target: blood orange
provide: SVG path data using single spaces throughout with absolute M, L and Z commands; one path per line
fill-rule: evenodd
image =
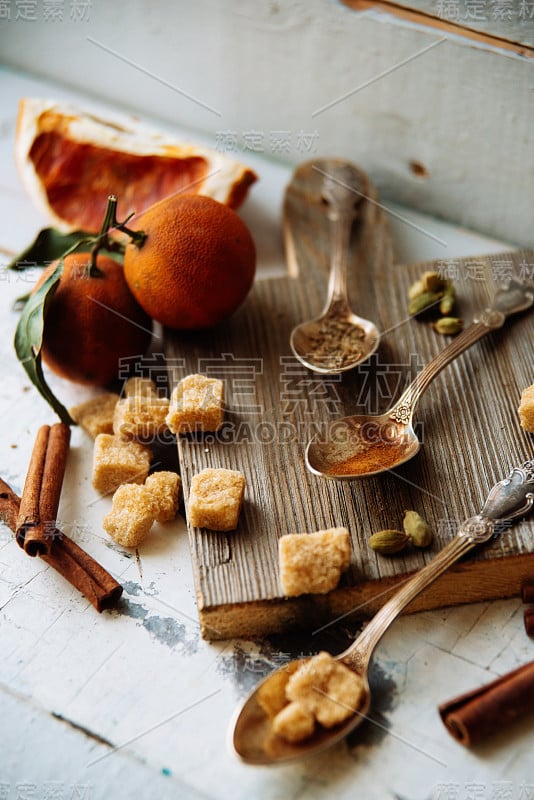
M 57 374 L 70 380 L 90 385 L 104 386 L 119 377 L 120 359 L 143 355 L 151 339 L 151 320 L 134 299 L 125 282 L 122 265 L 106 255 L 97 255 L 96 274 L 90 274 L 90 253 L 75 253 L 65 257 L 63 271 L 56 290 L 48 303 L 44 326 L 42 352 L 43 361 Z M 38 288 L 56 268 L 58 262 L 53 262 L 44 271 L 34 289 Z
M 196 195 L 176 194 L 157 203 L 129 224 L 133 230 L 143 232 L 147 238 L 141 244 L 129 243 L 126 247 L 124 262 L 125 278 L 137 301 L 152 318 L 167 326 L 177 329 L 194 329 L 212 326 L 232 314 L 245 298 L 253 283 L 256 259 L 255 245 L 249 230 L 241 218 L 230 208 L 210 198 Z

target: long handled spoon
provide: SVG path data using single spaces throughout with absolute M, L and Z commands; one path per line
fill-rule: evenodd
M 381 415 L 355 415 L 339 419 L 329 424 L 325 434 L 318 435 L 309 443 L 306 452 L 306 462 L 310 472 L 323 477 L 337 479 L 350 479 L 374 475 L 397 467 L 415 456 L 419 449 L 420 444 L 412 424 L 415 408 L 420 398 L 433 379 L 452 361 L 486 334 L 503 326 L 507 317 L 530 308 L 534 302 L 534 291 L 516 280 L 512 280 L 506 289 L 499 290 L 496 294 L 492 308 L 487 309 L 443 350 L 425 366 L 391 409 Z
M 317 318 L 301 323 L 294 328 L 290 337 L 290 345 L 295 356 L 308 368 L 315 372 L 325 374 L 336 374 L 352 369 L 370 357 L 378 347 L 380 335 L 374 323 L 355 314 L 350 308 L 347 291 L 347 275 L 351 234 L 353 222 L 359 216 L 362 199 L 361 172 L 349 162 L 329 159 L 317 161 L 312 167 L 322 179 L 322 189 L 320 201 L 329 220 L 331 248 L 331 261 L 327 300 L 322 312 Z
M 335 744 L 364 721 L 370 709 L 371 697 L 368 679 L 368 672 L 373 652 L 384 634 L 400 613 L 414 598 L 460 558 L 479 544 L 486 542 L 507 522 L 527 514 L 534 504 L 534 460 L 530 460 L 513 469 L 507 477 L 492 488 L 480 513 L 466 520 L 460 527 L 455 537 L 440 551 L 436 557 L 403 585 L 372 619 L 352 645 L 336 658 L 360 676 L 363 683 L 363 701 L 358 708 L 351 709 L 345 721 L 330 729 L 318 726 L 312 736 L 297 744 L 289 742 L 271 732 L 271 722 L 258 701 L 259 688 L 289 667 L 289 664 L 268 676 L 250 695 L 239 710 L 232 729 L 233 750 L 248 764 L 276 764 L 315 754 Z

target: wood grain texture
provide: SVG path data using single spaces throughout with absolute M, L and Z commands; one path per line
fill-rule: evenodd
M 343 0 L 344 4 L 356 11 L 373 10 L 384 13 L 388 13 L 408 22 L 435 28 L 449 34 L 454 33 L 481 44 L 509 50 L 528 58 L 534 57 L 534 23 L 531 6 L 519 0 L 506 4 L 501 4 L 497 1 L 474 4 L 468 0 L 450 0 L 446 2 L 437 3 L 432 0 L 410 0 L 410 2 L 397 2 L 393 0 Z
M 534 314 L 508 321 L 506 328 L 483 339 L 440 374 L 421 401 L 416 414 L 423 447 L 414 460 L 383 476 L 348 482 L 327 481 L 308 474 L 303 459 L 305 445 L 317 426 L 331 417 L 357 412 L 383 412 L 399 394 L 411 376 L 447 343 L 429 325 L 406 318 L 406 291 L 411 282 L 427 268 L 445 268 L 456 277 L 459 311 L 467 320 L 489 302 L 497 277 L 534 268 L 533 250 L 483 258 L 393 267 L 381 209 L 367 201 L 364 220 L 354 231 L 351 295 L 354 310 L 374 319 L 384 333 L 379 350 L 370 362 L 345 375 L 322 378 L 307 371 L 290 354 L 288 339 L 293 325 L 320 312 L 326 291 L 327 230 L 319 212 L 297 209 L 292 222 L 298 249 L 288 251 L 292 277 L 258 281 L 243 308 L 225 325 L 201 335 L 169 334 L 166 339 L 167 356 L 177 364 L 171 382 L 195 370 L 225 379 L 228 392 L 227 422 L 219 434 L 199 441 L 184 437 L 178 443 L 185 497 L 193 474 L 206 467 L 239 468 L 247 477 L 245 502 L 237 531 L 223 534 L 188 528 L 203 636 L 210 639 L 257 635 L 299 627 L 316 627 L 339 615 L 369 616 L 383 603 L 388 591 L 424 564 L 452 537 L 459 522 L 478 511 L 489 488 L 513 466 L 533 456 L 533 437 L 520 429 L 516 410 L 521 389 L 533 382 Z M 534 574 L 534 540 L 532 521 L 524 521 L 445 575 L 410 606 L 411 611 L 518 594 L 521 581 Z M 337 590 L 328 595 L 283 599 L 278 577 L 277 541 L 282 534 L 317 530 L 335 525 L 346 525 L 352 534 L 352 564 Z M 378 557 L 366 544 L 372 531 L 401 525 L 404 508 L 417 509 L 436 529 L 435 542 L 429 551 L 410 551 L 394 558 Z

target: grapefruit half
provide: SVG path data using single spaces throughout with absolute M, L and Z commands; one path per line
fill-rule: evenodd
M 249 187 L 257 178 L 253 171 L 226 154 L 210 148 L 181 142 L 169 135 L 152 130 L 127 117 L 114 121 L 103 119 L 70 105 L 42 99 L 25 98 L 20 101 L 16 135 L 15 158 L 22 181 L 36 205 L 50 220 L 53 225 L 63 231 L 80 229 L 98 233 L 104 216 L 108 194 L 115 194 L 119 200 L 118 215 L 121 220 L 133 212 L 137 214 L 176 191 L 206 195 L 235 209 L 244 201 Z

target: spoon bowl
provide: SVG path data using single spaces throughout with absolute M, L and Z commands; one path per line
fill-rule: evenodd
M 273 733 L 271 729 L 271 721 L 257 699 L 261 689 L 279 674 L 286 670 L 288 666 L 282 666 L 264 679 L 256 688 L 238 711 L 231 725 L 232 745 L 237 755 L 248 764 L 267 765 L 292 761 L 322 752 L 343 739 L 364 721 L 371 707 L 371 693 L 366 674 L 361 675 L 363 683 L 364 700 L 345 721 L 329 729 L 317 726 L 312 736 L 299 743 L 292 743 Z M 299 663 L 304 664 L 309 658 L 299 659 Z M 337 660 L 343 660 L 341 656 Z
M 347 310 L 346 316 L 324 314 L 313 320 L 299 324 L 293 330 L 290 337 L 290 345 L 294 354 L 304 366 L 319 374 L 338 374 L 352 369 L 370 357 L 378 348 L 380 336 L 375 325 Z
M 323 159 L 305 165 L 297 174 L 292 185 L 288 189 L 288 195 L 299 196 L 302 202 L 314 205 L 328 220 L 331 250 L 330 271 L 326 304 L 319 316 L 296 326 L 290 336 L 290 346 L 297 359 L 309 369 L 320 374 L 337 374 L 354 368 L 370 357 L 378 347 L 380 335 L 374 323 L 355 314 L 350 307 L 347 286 L 350 246 L 354 223 L 362 218 L 362 208 L 367 196 L 362 173 L 350 162 L 334 159 Z M 302 176 L 300 172 L 313 176 L 314 192 L 305 196 L 298 187 Z
M 420 443 L 412 427 L 411 420 L 405 425 L 391 418 L 390 412 L 379 416 L 371 415 L 355 415 L 336 420 L 327 427 L 325 433 L 314 438 L 308 445 L 306 452 L 306 465 L 313 474 L 332 479 L 352 479 L 358 477 L 372 476 L 401 465 L 415 456 L 419 450 Z

